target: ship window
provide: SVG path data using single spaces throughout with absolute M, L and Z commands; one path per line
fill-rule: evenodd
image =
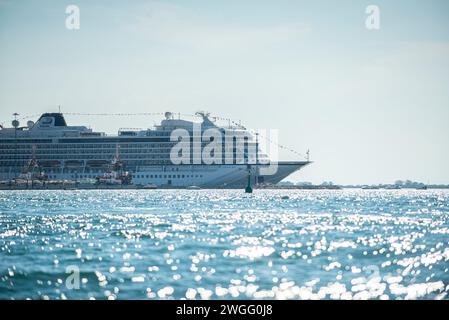
M 146 175 L 146 178 L 149 178 L 149 175 Z

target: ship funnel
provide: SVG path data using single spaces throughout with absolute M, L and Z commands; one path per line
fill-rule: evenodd
M 37 123 L 37 124 L 39 128 L 60 127 L 66 127 L 67 125 L 65 120 L 62 114 L 60 113 L 44 113 L 39 119 Z

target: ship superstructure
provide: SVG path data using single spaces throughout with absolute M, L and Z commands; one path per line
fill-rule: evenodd
M 29 120 L 26 127 L 20 127 L 17 120 L 13 121 L 13 128 L 0 128 L 0 180 L 16 179 L 30 160 L 36 161 L 49 179 L 60 180 L 97 179 L 108 174 L 112 164 L 117 158 L 117 149 L 120 153 L 120 163 L 132 177 L 132 184 L 145 185 L 155 185 L 159 187 L 181 187 L 196 186 L 214 188 L 241 187 L 246 185 L 249 172 L 256 184 L 274 184 L 311 162 L 307 161 L 276 161 L 277 169 L 274 174 L 262 174 L 263 168 L 273 163 L 260 150 L 257 139 L 240 125 L 225 127 L 216 125 L 205 112 L 197 113 L 202 122 L 195 122 L 173 117 L 172 113 L 166 112 L 163 120 L 153 128 L 142 130 L 120 130 L 117 135 L 107 135 L 102 132 L 97 132 L 85 126 L 74 126 L 68 125 L 62 113 L 43 113 L 35 123 Z M 236 142 L 231 147 L 223 141 L 222 161 L 218 163 L 210 163 L 197 156 L 213 139 L 202 141 L 195 146 L 195 128 L 200 128 L 200 136 L 211 129 L 224 135 L 229 134 L 238 140 L 239 136 L 244 136 L 244 142 L 240 144 Z M 187 163 L 174 163 L 172 150 L 179 142 L 171 138 L 173 131 L 181 129 L 191 135 L 190 157 Z M 249 153 L 249 149 L 257 152 Z M 243 159 L 238 158 L 242 153 Z

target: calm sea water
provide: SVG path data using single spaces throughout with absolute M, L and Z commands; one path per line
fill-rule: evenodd
M 0 191 L 0 299 L 240 299 L 447 299 L 449 287 L 449 191 L 383 190 L 289 191 L 256 190 L 253 195 L 245 195 L 242 190 L 116 190 L 108 191 Z

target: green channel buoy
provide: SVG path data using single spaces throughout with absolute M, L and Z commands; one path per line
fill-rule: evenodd
M 245 190 L 246 193 L 252 193 L 253 191 L 253 190 L 251 186 L 251 176 L 252 175 L 248 174 L 248 182 L 246 187 Z

